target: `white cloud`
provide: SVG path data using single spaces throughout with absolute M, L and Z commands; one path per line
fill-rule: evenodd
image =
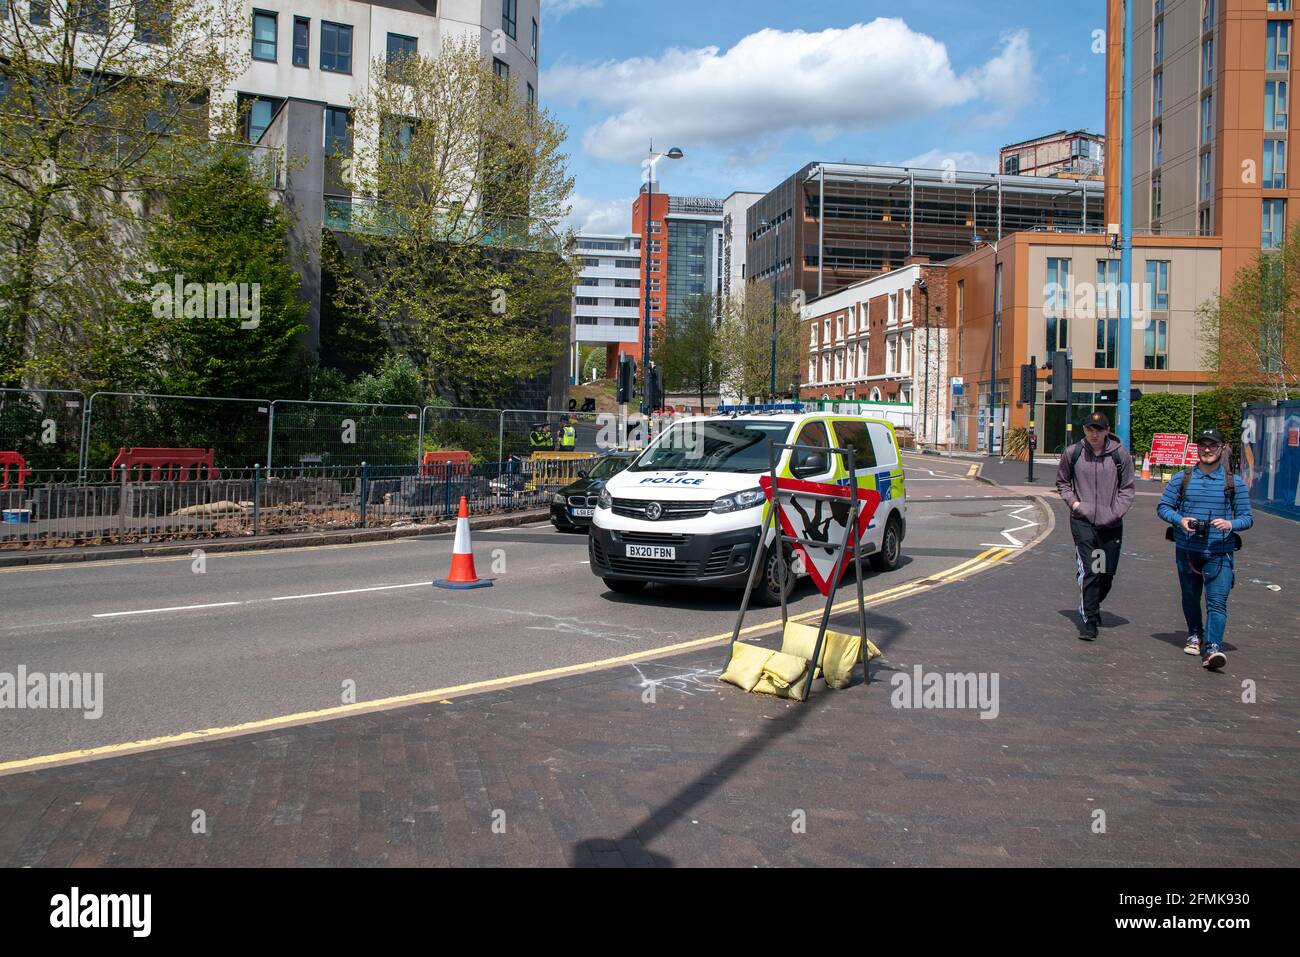
M 631 210 L 633 201 L 631 197 L 611 200 L 597 200 L 574 193 L 571 198 L 572 205 L 570 215 L 564 220 L 564 226 L 571 228 L 578 234 L 602 233 L 611 234 L 625 234 L 631 231 Z
M 967 172 L 995 172 L 997 168 L 997 156 L 982 154 L 967 150 L 948 150 L 936 148 L 924 153 L 901 161 L 890 160 L 886 165 L 895 165 L 920 169 L 950 169 Z M 946 165 L 951 160 L 952 166 Z
M 544 19 L 557 20 L 570 13 L 583 8 L 601 7 L 604 0 L 541 0 L 541 9 Z
M 984 120 L 1010 115 L 1033 94 L 1033 58 L 1026 32 L 1004 35 L 999 53 L 987 62 L 958 76 L 943 43 L 910 29 L 902 19 L 879 18 L 869 23 L 813 33 L 767 29 L 746 36 L 730 48 L 669 49 L 657 58 L 645 57 L 581 66 L 560 65 L 547 71 L 541 82 L 549 98 L 573 103 L 586 101 L 613 114 L 584 132 L 583 147 L 590 156 L 629 162 L 643 155 L 650 138 L 662 145 L 715 145 L 731 150 L 738 161 L 756 150 L 761 154 L 784 135 L 799 129 L 821 140 L 973 102 L 987 103 Z

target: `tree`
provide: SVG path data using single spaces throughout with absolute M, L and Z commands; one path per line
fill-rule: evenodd
M 657 359 L 664 371 L 665 388 L 673 391 L 690 392 L 699 396 L 700 408 L 704 407 L 705 395 L 718 392 L 721 371 L 719 334 L 714 318 L 714 298 L 706 294 L 691 297 L 686 301 L 686 313 L 668 317 L 663 327 L 662 338 L 657 351 Z
M 489 405 L 501 400 L 519 382 L 545 373 L 563 349 L 566 330 L 551 320 L 566 307 L 577 273 L 557 233 L 573 186 L 560 151 L 566 132 L 548 113 L 531 108 L 513 87 L 500 81 L 479 52 L 477 38 L 445 39 L 437 57 L 410 56 L 387 66 L 377 61 L 371 85 L 355 102 L 353 176 L 367 199 L 352 204 L 350 242 L 357 246 L 353 268 L 336 269 L 340 307 L 375 318 L 392 342 L 411 355 L 436 390 L 463 405 Z
M 272 201 L 246 157 L 229 150 L 191 178 L 165 190 L 165 216 L 155 216 L 147 231 L 147 253 L 153 267 L 130 284 L 133 302 L 122 311 L 120 352 L 133 358 L 135 386 L 141 390 L 186 395 L 275 397 L 291 389 L 301 352 L 300 340 L 308 307 L 297 298 L 300 279 L 288 262 L 287 223 L 281 207 Z
M 1237 273 L 1229 290 L 1202 303 L 1197 312 L 1203 366 L 1213 373 L 1221 386 L 1267 384 L 1274 399 L 1287 399 L 1300 385 L 1300 225 L 1290 230 L 1280 250 L 1264 250 Z
M 21 17 L 12 2 L 0 22 L 0 243 L 0 384 L 11 385 L 42 372 L 50 382 L 76 380 L 76 370 L 52 367 L 51 356 L 75 357 L 123 298 L 119 278 L 139 266 L 151 191 L 175 183 L 194 162 L 204 159 L 211 131 L 233 131 L 234 107 L 209 103 L 209 91 L 229 88 L 243 68 L 240 39 L 247 32 L 245 7 L 230 0 L 138 0 L 134 3 L 48 0 Z M 33 368 L 35 358 L 46 358 L 45 368 Z
M 754 282 L 748 287 L 743 301 L 729 300 L 725 304 L 718 338 L 721 363 L 721 381 L 727 390 L 743 398 L 771 396 L 772 298 L 770 286 Z M 801 382 L 802 342 L 800 315 L 797 297 L 788 305 L 777 304 L 777 360 L 776 393 L 783 394 Z

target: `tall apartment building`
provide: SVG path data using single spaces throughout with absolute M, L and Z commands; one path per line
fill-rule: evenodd
M 632 232 L 645 237 L 641 266 L 647 285 L 644 293 L 648 303 L 652 338 L 661 327 L 663 317 L 683 315 L 692 296 L 708 294 L 719 303 L 723 288 L 723 201 L 711 198 L 674 196 L 656 191 L 651 198 L 644 186 L 632 206 Z
M 1103 185 L 1085 180 L 852 164 L 809 163 L 752 204 L 747 213 L 748 243 L 746 254 L 748 281 L 771 283 L 778 298 L 787 298 L 798 288 L 810 299 L 827 294 L 875 275 L 902 267 L 909 256 L 923 256 L 935 264 L 967 253 L 980 241 L 995 241 L 1012 232 L 1027 230 L 1076 232 L 1103 228 Z
M 998 168 L 1006 175 L 1057 176 L 1102 180 L 1105 141 L 1103 136 L 1085 130 L 1061 131 L 1002 147 L 999 153 Z
M 571 338 L 572 376 L 581 377 L 579 365 L 579 346 L 604 345 L 607 350 L 602 375 L 611 379 L 616 373 L 619 353 L 627 353 L 640 360 L 641 298 L 640 293 L 641 279 L 640 236 L 633 234 L 586 234 L 575 237 L 575 253 L 581 264 L 579 280 L 573 291 Z
M 1135 231 L 1174 235 L 1219 236 L 1222 240 L 1220 289 L 1262 249 L 1278 248 L 1287 225 L 1296 222 L 1296 190 L 1287 172 L 1290 91 L 1294 65 L 1290 56 L 1296 28 L 1293 0 L 1143 0 L 1134 6 L 1132 130 L 1133 218 Z M 1123 9 L 1119 0 L 1108 0 L 1107 110 L 1107 221 L 1119 222 L 1119 163 L 1122 119 Z

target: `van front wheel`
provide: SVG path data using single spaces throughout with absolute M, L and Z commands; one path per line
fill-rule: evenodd
M 779 605 L 782 599 L 780 589 L 781 571 L 777 564 L 779 552 L 774 549 L 764 551 L 762 557 L 763 563 L 759 577 L 754 586 L 753 600 L 758 604 L 769 607 Z M 794 587 L 795 575 L 788 562 L 785 562 L 785 592 L 787 601 Z

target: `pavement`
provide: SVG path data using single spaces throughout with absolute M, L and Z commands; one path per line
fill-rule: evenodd
M 1217 675 L 1180 652 L 1183 634 L 1171 554 L 1151 500 L 1140 499 L 1127 525 L 1118 578 L 1096 643 L 1079 642 L 1072 610 L 1078 603 L 1064 506 L 1047 498 L 1054 519 L 1012 491 L 964 477 L 969 464 L 909 456 L 908 497 L 914 502 L 907 550 L 951 548 L 963 555 L 921 555 L 892 580 L 870 580 L 868 634 L 883 650 L 868 684 L 828 691 L 819 681 L 806 705 L 746 693 L 718 682 L 734 605 L 668 591 L 627 607 L 607 597 L 600 606 L 629 616 L 599 631 L 629 636 L 656 627 L 676 640 L 629 639 L 613 649 L 599 634 L 566 665 L 555 633 L 497 658 L 472 649 L 476 614 L 449 615 L 436 632 L 451 654 L 486 674 L 520 651 L 552 672 L 453 685 L 446 696 L 233 730 L 218 739 L 164 737 L 134 752 L 68 758 L 39 770 L 0 767 L 0 865 L 1295 865 L 1300 860 L 1300 666 L 1288 651 L 1300 624 L 1293 597 L 1299 591 L 1294 524 L 1260 515 L 1238 560 L 1226 668 Z M 132 695 L 154 695 L 189 722 L 174 728 L 199 727 L 179 702 L 233 698 L 230 714 L 290 697 L 319 656 L 360 668 L 374 648 L 377 680 L 404 660 L 412 685 L 431 679 L 428 635 L 390 634 L 412 614 L 430 621 L 420 588 L 283 604 L 273 628 L 248 628 L 260 603 L 219 608 L 204 639 L 221 649 L 218 667 L 236 674 L 211 697 L 169 670 L 172 654 L 197 656 L 196 638 L 167 640 L 167 627 L 131 648 L 131 637 L 81 622 L 29 635 L 0 631 L 0 662 L 48 649 L 126 647 L 117 681 L 142 668 Z M 295 570 L 250 568 L 233 601 L 275 600 L 276 575 L 331 576 L 324 563 L 340 562 L 364 573 L 361 557 L 400 545 L 351 547 Z M 990 696 L 958 707 L 906 707 L 902 691 L 924 676 L 970 674 Z M 584 622 L 591 599 L 547 543 L 565 601 Z M 354 649 L 308 646 L 323 622 L 352 625 Z M 36 756 L 53 740 L 27 724 L 9 755 Z M 106 584 L 68 612 L 70 621 L 117 589 L 125 599 L 134 580 Z M 842 589 L 837 624 L 855 630 L 857 612 Z M 149 707 L 121 708 L 156 732 Z M 63 730 L 77 748 L 101 733 Z M 243 687 L 271 668 L 261 693 Z M 746 638 L 775 644 L 774 628 Z M 157 619 L 179 635 L 176 614 Z M 804 594 L 796 612 L 819 606 Z

